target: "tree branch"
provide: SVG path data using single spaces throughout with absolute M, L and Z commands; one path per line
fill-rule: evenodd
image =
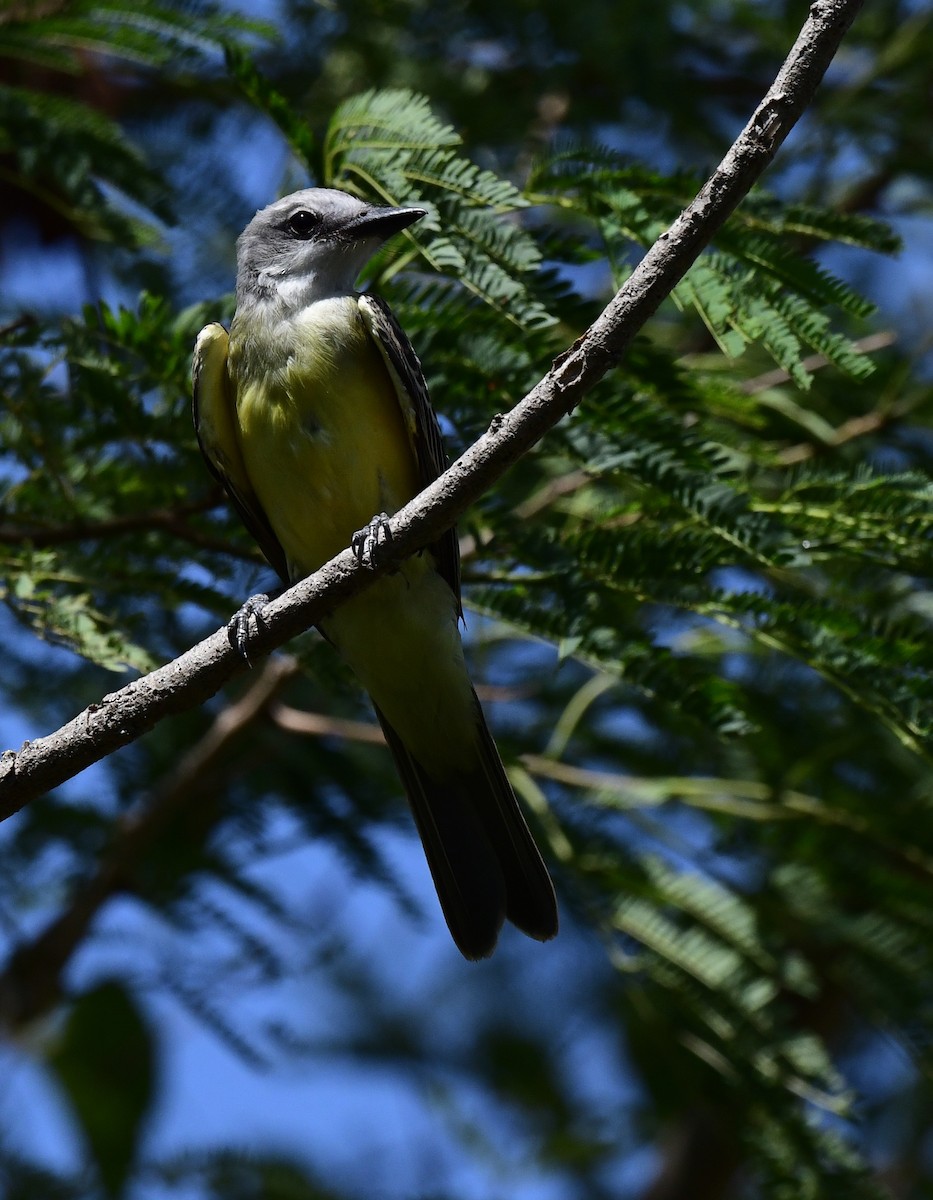
M 791 374 L 783 368 L 776 368 L 745 381 L 740 388 L 745 394 L 753 395 L 790 382 Z M 893 345 L 897 340 L 897 335 L 892 331 L 880 331 L 853 342 L 853 348 L 864 354 L 875 352 Z M 814 354 L 803 359 L 800 366 L 808 372 L 816 372 L 832 365 L 831 360 L 822 354 Z
M 201 548 L 235 557 L 259 565 L 264 561 L 258 550 L 243 550 L 229 541 L 202 533 L 188 524 L 187 517 L 205 512 L 227 501 L 219 485 L 203 497 L 174 507 L 113 516 L 95 521 L 81 520 L 60 524 L 22 524 L 15 522 L 0 524 L 0 543 L 14 545 L 27 544 L 34 548 L 55 547 L 75 541 L 96 540 L 139 533 L 163 532 Z
M 66 907 L 38 935 L 17 947 L 0 976 L 0 1027 L 17 1029 L 48 1010 L 59 998 L 62 972 L 101 908 L 112 895 L 132 887 L 134 869 L 178 814 L 187 811 L 193 801 L 209 799 L 213 793 L 203 785 L 206 777 L 229 758 L 231 748 L 242 736 L 243 730 L 267 712 L 285 683 L 299 673 L 299 665 L 291 656 L 277 656 L 260 671 L 248 690 L 218 715 L 207 732 L 178 762 L 139 811 L 123 821 L 95 873 L 81 885 Z
M 187 516 L 203 512 L 219 504 L 222 498 L 213 488 L 210 495 L 167 509 L 151 510 L 147 512 L 122 514 L 94 521 L 78 520 L 62 524 L 23 524 L 13 521 L 0 525 L 0 542 L 16 544 L 25 543 L 38 548 L 81 540 L 97 539 L 129 533 L 145 532 L 156 529 L 170 530 L 183 523 Z
M 807 106 L 861 4 L 861 0 L 816 0 L 796 41 L 770 90 L 699 195 L 652 247 L 592 327 L 553 363 L 551 370 L 511 411 L 495 418 L 486 433 L 438 479 L 391 519 L 391 541 L 375 571 L 360 567 L 349 548 L 271 604 L 255 642 L 255 652 L 265 654 L 322 619 L 331 610 L 441 534 L 588 393 L 623 356 L 636 335 L 758 179 Z M 177 659 L 95 703 L 59 730 L 0 756 L 0 819 L 137 737 L 166 716 L 199 705 L 244 667 L 221 629 Z

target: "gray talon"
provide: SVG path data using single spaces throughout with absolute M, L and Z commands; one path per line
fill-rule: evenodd
M 251 622 L 255 622 L 257 629 L 264 626 L 263 612 L 271 600 L 268 594 L 261 593 L 250 596 L 231 618 L 227 625 L 227 634 L 231 645 L 245 661 L 249 663 L 249 644 L 251 632 Z
M 362 529 L 353 534 L 351 541 L 351 547 L 359 563 L 363 566 L 369 568 L 377 565 L 380 549 L 391 542 L 392 538 L 388 514 L 382 512 L 373 517 Z

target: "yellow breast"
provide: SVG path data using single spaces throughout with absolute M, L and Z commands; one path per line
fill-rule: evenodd
M 235 390 L 238 431 L 245 466 L 253 488 L 287 556 L 295 577 L 309 573 L 350 544 L 351 535 L 379 512 L 394 513 L 419 490 L 416 460 L 392 380 L 360 317 L 356 296 L 343 296 L 316 302 L 298 315 L 259 330 L 232 328 L 230 350 L 230 371 Z

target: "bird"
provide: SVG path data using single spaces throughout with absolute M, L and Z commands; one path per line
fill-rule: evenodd
M 237 241 L 236 309 L 229 329 L 213 321 L 198 334 L 193 361 L 194 422 L 200 450 L 284 587 L 301 580 L 351 544 L 363 561 L 376 559 L 388 518 L 437 477 L 447 466 L 441 432 L 417 355 L 388 303 L 376 294 L 354 290 L 359 274 L 383 243 L 428 215 L 424 208 L 381 206 L 333 188 L 305 188 L 258 210 Z M 456 945 L 468 961 L 490 956 L 505 920 L 539 942 L 557 935 L 558 911 L 553 884 L 512 789 L 469 676 L 459 628 L 462 617 L 459 548 L 454 528 L 322 619 L 318 627 L 369 694 L 411 808 L 447 925 Z M 269 598 L 252 597 L 230 623 L 231 639 L 245 656 L 250 620 Z

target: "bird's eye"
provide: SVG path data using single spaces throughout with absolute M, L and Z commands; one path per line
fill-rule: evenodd
M 287 230 L 295 236 L 302 239 L 307 239 L 312 236 L 321 223 L 321 218 L 319 214 L 306 210 L 298 210 L 289 217 L 286 223 Z

